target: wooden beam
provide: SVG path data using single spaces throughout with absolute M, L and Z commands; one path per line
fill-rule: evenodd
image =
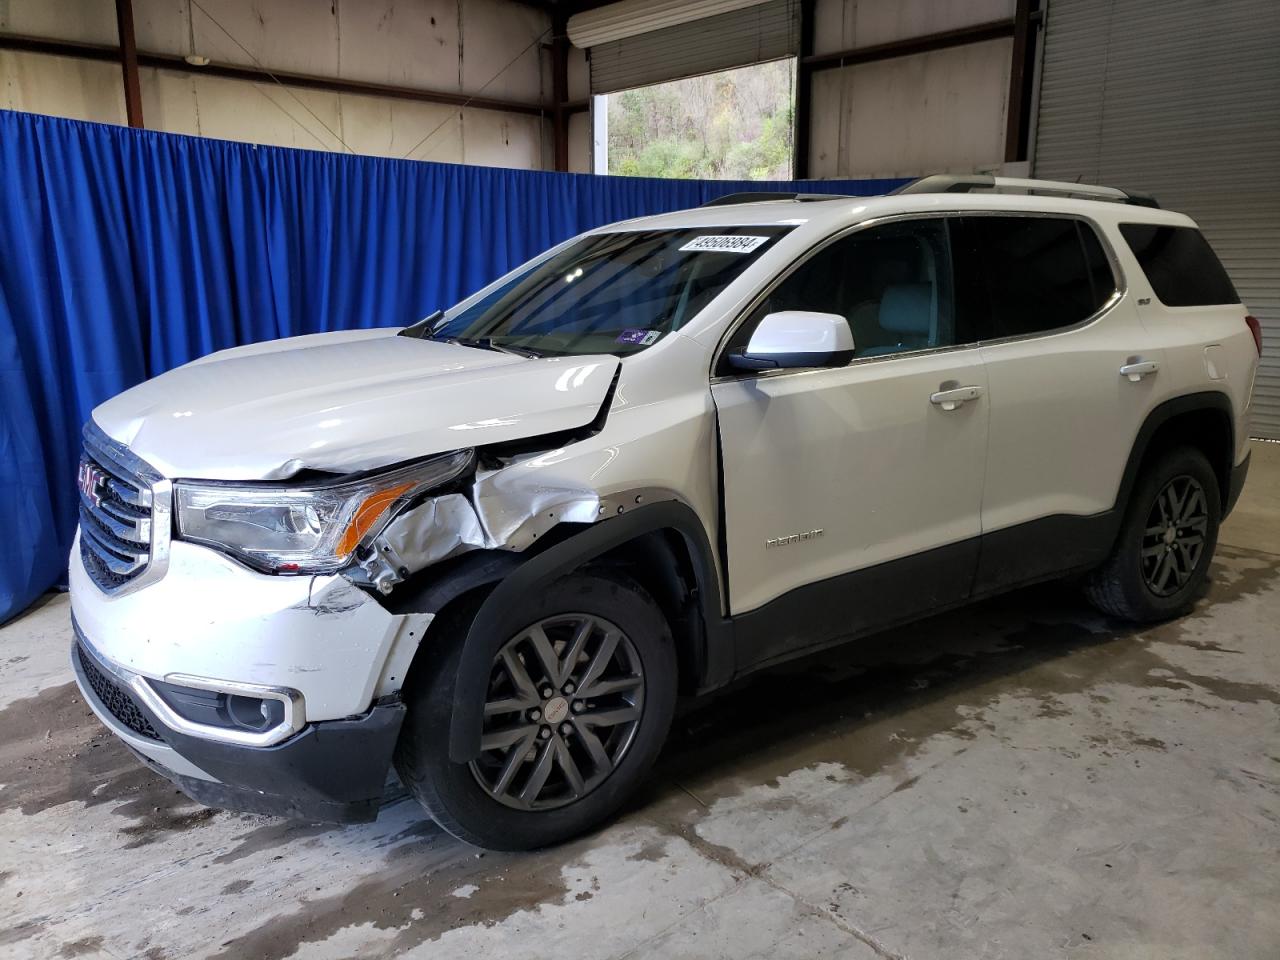
M 1017 0 L 1015 12 L 1006 126 L 1004 158 L 1006 162 L 1015 162 L 1027 159 L 1030 112 L 1031 85 L 1033 78 L 1033 61 L 1035 45 L 1032 39 L 1039 18 L 1033 14 L 1033 0 Z
M 793 122 L 793 160 L 792 179 L 807 179 L 810 175 L 810 152 L 811 146 L 813 69 L 807 61 L 814 53 L 814 17 L 816 0 L 802 0 L 799 11 L 800 18 L 796 68 L 796 80 Z
M 252 67 L 218 63 L 199 66 L 188 64 L 182 56 L 137 52 L 138 66 L 268 84 L 278 80 L 287 86 L 336 92 L 442 104 L 453 106 L 530 115 L 544 115 L 549 108 L 542 104 L 483 97 L 471 97 L 461 94 L 274 71 L 269 72 Z M 0 49 L 4 49 L 117 63 L 121 55 L 117 47 L 15 35 L 0 34 Z
M 802 64 L 811 70 L 820 70 L 873 62 L 917 54 L 1012 36 L 1015 28 L 1015 19 L 1005 19 L 922 36 L 908 38 L 839 52 L 805 56 L 801 58 Z
M 569 166 L 568 130 L 569 126 L 568 95 L 568 64 L 569 42 L 567 34 L 567 16 L 559 12 L 553 12 L 551 52 L 552 64 L 552 82 L 553 170 L 567 173 Z
M 116 8 L 120 61 L 122 72 L 128 126 L 139 129 L 144 126 L 138 68 L 138 60 L 131 0 L 116 0 Z

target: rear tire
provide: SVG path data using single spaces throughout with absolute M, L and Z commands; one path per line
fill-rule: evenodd
M 567 576 L 522 601 L 515 622 L 524 625 L 506 641 L 487 671 L 485 742 L 494 745 L 471 763 L 453 763 L 447 752 L 461 650 L 478 604 L 457 611 L 431 633 L 419 656 L 431 658 L 411 677 L 404 694 L 408 710 L 394 759 L 402 782 L 443 829 L 465 842 L 493 850 L 529 850 L 556 844 L 587 831 L 613 814 L 647 775 L 665 740 L 675 708 L 678 666 L 670 630 L 657 604 L 637 583 L 610 569 L 587 569 Z
M 1217 539 L 1221 512 L 1220 483 L 1205 455 L 1193 447 L 1179 447 L 1160 455 L 1139 477 L 1110 558 L 1086 580 L 1085 594 L 1093 605 L 1106 614 L 1135 622 L 1156 622 L 1188 614 L 1205 585 Z

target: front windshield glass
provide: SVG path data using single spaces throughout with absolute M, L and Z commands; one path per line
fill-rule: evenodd
M 468 308 L 450 316 L 432 329 L 428 337 L 543 355 L 606 354 L 629 355 L 656 344 L 664 336 L 678 330 L 790 228 L 775 226 L 634 231 L 594 235 L 582 238 L 554 256 L 515 275 Z

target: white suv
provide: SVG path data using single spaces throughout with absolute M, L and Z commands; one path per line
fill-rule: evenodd
M 75 671 L 95 713 L 151 766 L 206 804 L 344 822 L 376 817 L 390 766 L 445 830 L 481 846 L 519 850 L 558 842 L 607 818 L 646 775 L 666 736 L 678 694 L 705 692 L 757 668 L 1034 581 L 1087 573 L 1088 595 L 1106 613 L 1145 622 L 1185 613 L 1205 580 L 1220 519 L 1232 508 L 1248 467 L 1246 415 L 1260 348 L 1258 329 L 1193 221 L 1113 188 L 980 178 L 930 178 L 884 197 L 734 197 L 704 208 L 615 224 L 567 241 L 451 309 L 407 328 L 328 333 L 225 350 L 162 375 L 98 406 L 85 430 L 80 531 L 71 555 Z

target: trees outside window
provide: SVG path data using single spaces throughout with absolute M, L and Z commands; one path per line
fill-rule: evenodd
M 792 177 L 794 60 L 787 59 L 625 91 L 608 96 L 608 173 L 620 175 L 677 178 L 774 180 Z

